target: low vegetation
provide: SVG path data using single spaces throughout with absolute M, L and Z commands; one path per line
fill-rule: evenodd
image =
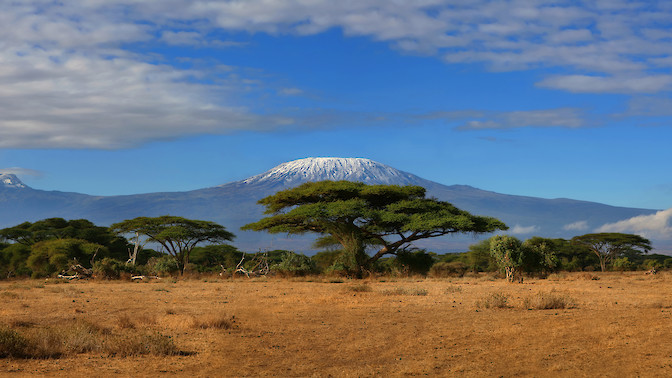
M 79 354 L 94 353 L 110 356 L 124 357 L 144 355 L 148 354 L 168 356 L 172 355 L 183 354 L 177 347 L 170 336 L 166 336 L 159 333 L 117 333 L 93 323 L 80 319 L 56 325 L 41 327 L 31 324 L 18 327 L 4 326 L 0 327 L 0 357 L 40 359 L 47 359 L 69 357 Z
M 61 281 L 54 279 L 0 281 L 0 295 L 4 301 L 0 313 L 0 375 L 64 375 L 78 376 L 92 373 L 146 376 L 160 374 L 207 376 L 273 375 L 277 376 L 462 375 L 493 376 L 575 376 L 589 370 L 593 375 L 656 376 L 667 370 L 672 362 L 671 331 L 666 325 L 672 315 L 672 305 L 667 294 L 672 288 L 672 273 L 661 272 L 654 276 L 639 272 L 560 272 L 556 278 L 527 277 L 523 284 L 511 284 L 491 273 L 469 273 L 461 277 L 437 278 L 379 276 L 364 280 L 339 277 L 240 278 L 215 275 L 135 281 L 99 280 Z

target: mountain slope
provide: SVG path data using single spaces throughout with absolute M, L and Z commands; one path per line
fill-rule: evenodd
M 214 187 L 185 192 L 155 193 L 120 196 L 90 196 L 83 194 L 36 190 L 23 185 L 16 177 L 6 177 L 7 184 L 0 184 L 0 227 L 11 226 L 26 221 L 33 221 L 49 217 L 86 218 L 97 224 L 105 225 L 139 216 L 156 216 L 168 214 L 218 222 L 237 235 L 234 243 L 241 249 L 252 251 L 262 248 L 282 248 L 308 252 L 312 238 L 239 231 L 240 226 L 260 219 L 263 215 L 263 208 L 255 203 L 260 199 L 276 192 L 308 181 L 335 180 L 360 181 L 369 184 L 419 185 L 426 188 L 428 195 L 452 203 L 458 207 L 476 214 L 493 216 L 507 223 L 512 228 L 509 232 L 523 238 L 535 235 L 551 237 L 568 237 L 586 233 L 604 224 L 644 214 L 653 214 L 655 210 L 617 207 L 596 203 L 566 199 L 547 199 L 501 194 L 462 185 L 442 185 L 367 159 L 351 158 L 306 158 L 282 164 L 266 172 L 243 180 Z M 440 251 L 462 250 L 475 241 L 471 236 L 433 239 L 422 245 Z

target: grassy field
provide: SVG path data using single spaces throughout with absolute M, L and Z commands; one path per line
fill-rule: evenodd
M 4 333 L 0 346 L 21 343 L 20 357 L 0 358 L 0 375 L 122 375 L 147 376 L 161 374 L 201 376 L 400 376 L 404 375 L 483 376 L 672 376 L 672 274 L 666 272 L 653 276 L 637 273 L 562 273 L 543 280 L 530 279 L 521 284 L 509 284 L 486 275 L 451 279 L 375 279 L 355 281 L 324 278 L 302 279 L 230 279 L 208 278 L 180 280 L 165 279 L 149 282 L 97 281 L 61 282 L 54 280 L 0 281 L 0 326 Z

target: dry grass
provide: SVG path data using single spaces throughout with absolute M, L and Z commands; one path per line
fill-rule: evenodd
M 235 322 L 235 316 L 217 315 L 206 315 L 198 318 L 194 318 L 192 326 L 193 328 L 208 329 L 224 329 L 226 330 L 234 328 Z
M 529 309 L 536 309 L 540 310 L 551 309 L 568 309 L 576 307 L 576 302 L 574 299 L 567 295 L 560 294 L 554 291 L 548 292 L 539 292 L 532 296 L 524 299 L 523 306 Z
M 672 276 L 665 272 L 652 278 L 641 273 L 590 273 L 590 277 L 582 273 L 567 273 L 544 280 L 530 279 L 523 284 L 509 284 L 490 275 L 471 275 L 455 279 L 385 278 L 364 281 L 324 278 L 310 280 L 280 279 L 202 279 L 139 283 L 108 281 L 71 282 L 59 284 L 31 281 L 0 282 L 0 293 L 16 293 L 2 297 L 0 320 L 0 376 L 63 376 L 150 376 L 162 374 L 200 376 L 542 376 L 669 376 L 672 366 L 672 300 Z M 502 297 L 507 308 L 501 309 Z
M 428 295 L 428 291 L 426 289 L 414 287 L 412 288 L 400 287 L 396 287 L 393 289 L 386 289 L 382 291 L 382 294 L 387 295 L 399 295 L 420 296 L 424 296 Z
M 475 303 L 478 308 L 486 308 L 484 309 L 495 308 L 502 309 L 511 307 L 508 302 L 509 302 L 509 296 L 505 294 L 499 292 L 495 292 L 486 296 L 480 300 Z

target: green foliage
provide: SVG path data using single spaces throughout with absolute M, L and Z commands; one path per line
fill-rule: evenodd
M 587 247 L 598 257 L 600 264 L 601 270 L 605 271 L 609 264 L 619 257 L 633 257 L 638 256 L 651 250 L 651 244 L 649 240 L 638 235 L 618 233 L 595 233 L 575 237 L 571 240 L 573 244 Z
M 469 250 L 466 254 L 467 264 L 470 270 L 474 272 L 483 272 L 494 271 L 498 269 L 497 263 L 490 253 L 490 238 L 478 242 L 469 246 Z
M 334 251 L 327 251 L 319 252 L 312 256 L 311 259 L 315 265 L 318 272 L 323 273 L 331 266 L 335 263 L 338 258 L 343 252 L 342 250 L 336 250 Z
M 139 250 L 138 255 L 136 261 L 136 265 L 140 266 L 145 265 L 147 264 L 149 260 L 153 257 L 160 257 L 164 255 L 164 254 L 158 251 L 151 249 L 147 248 L 143 248 Z
M 628 271 L 633 270 L 636 268 L 636 264 L 630 261 L 628 257 L 618 257 L 620 258 L 615 258 L 612 263 L 612 268 L 617 271 Z
M 93 272 L 96 278 L 105 279 L 119 279 L 122 273 L 130 273 L 128 274 L 136 273 L 136 267 L 121 261 L 115 259 L 109 258 L 104 258 L 94 262 L 93 268 Z
M 66 220 L 62 218 L 50 218 L 32 223 L 27 222 L 11 227 L 0 230 L 0 239 L 10 240 L 23 245 L 30 246 L 39 242 L 56 239 L 77 239 L 84 240 L 91 243 L 101 245 L 107 247 L 108 256 L 123 259 L 127 252 L 127 241 L 123 238 L 116 235 L 106 227 L 100 227 L 85 219 L 70 220 Z
M 521 264 L 523 271 L 530 273 L 535 272 L 542 272 L 547 273 L 553 271 L 559 264 L 559 260 L 554 249 L 554 245 L 551 239 L 549 239 L 538 237 L 534 237 L 524 241 L 521 247 L 525 250 L 522 257 L 522 264 Z
M 308 257 L 302 254 L 298 254 L 291 252 L 285 252 L 280 262 L 271 266 L 271 270 L 282 276 L 288 277 L 299 276 L 304 276 L 310 274 L 315 273 L 317 269 L 314 262 Z
M 514 282 L 517 269 L 523 264 L 525 251 L 520 240 L 514 237 L 506 235 L 498 235 L 490 238 L 490 252 L 502 272 L 505 272 L 507 280 L 510 282 Z
M 420 249 L 411 251 L 405 250 L 400 250 L 396 255 L 395 263 L 400 270 L 408 274 L 412 274 L 427 275 L 430 269 L 435 262 L 436 254 Z
M 257 222 L 246 225 L 241 229 L 279 233 L 300 234 L 311 232 L 331 237 L 339 243 L 347 256 L 340 263 L 346 268 L 361 272 L 384 255 L 395 254 L 416 240 L 456 233 L 483 233 L 507 228 L 504 224 L 494 218 L 475 216 L 456 208 L 452 204 L 425 197 L 425 189 L 417 186 L 373 185 L 344 181 L 324 181 L 307 183 L 295 188 L 282 191 L 258 201 L 267 208 L 265 213 L 270 215 Z M 365 250 L 369 245 L 377 245 L 379 249 L 372 257 L 368 257 Z
M 192 251 L 190 258 L 191 263 L 196 264 L 198 271 L 219 271 L 223 268 L 227 270 L 233 270 L 241 259 L 243 253 L 233 246 L 228 244 L 214 244 L 201 247 L 197 246 Z
M 100 252 L 103 256 L 106 252 L 106 248 L 100 245 L 79 239 L 53 239 L 38 242 L 32 245 L 30 254 L 25 262 L 32 271 L 32 277 L 46 277 L 58 272 L 67 270 L 71 260 L 75 260 L 84 265 L 91 259 L 96 252 Z
M 663 267 L 666 269 L 671 269 L 672 267 L 672 258 L 668 258 L 663 261 Z
M 163 276 L 172 275 L 178 273 L 180 269 L 175 258 L 169 255 L 164 254 L 160 257 L 151 257 L 145 267 L 148 272 L 158 275 Z
M 158 217 L 139 217 L 114 224 L 110 228 L 118 234 L 137 234 L 146 236 L 146 241 L 160 244 L 175 260 L 181 275 L 189 262 L 190 253 L 198 243 L 219 243 L 232 240 L 234 235 L 227 231 L 224 227 L 213 222 L 198 220 L 193 220 L 175 216 L 166 215 Z
M 27 264 L 27 260 L 31 252 L 30 247 L 19 243 L 13 243 L 15 244 L 5 245 L 0 251 L 0 278 L 11 277 L 31 276 L 32 271 Z
M 436 262 L 430 269 L 428 274 L 432 277 L 438 278 L 457 277 L 461 277 L 465 274 L 469 267 L 464 263 L 460 261 L 453 261 L 451 262 Z

